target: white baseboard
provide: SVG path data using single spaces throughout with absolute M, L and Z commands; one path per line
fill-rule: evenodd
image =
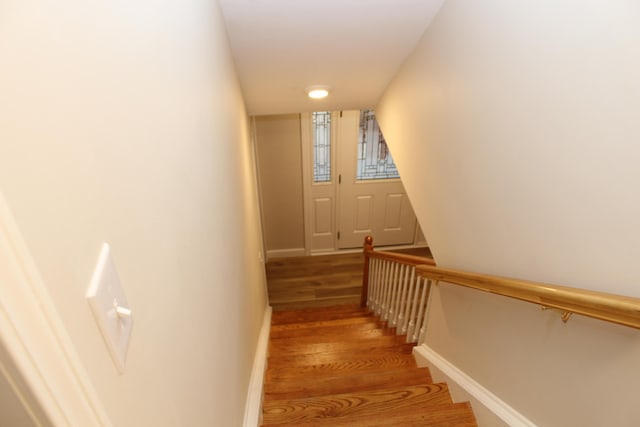
M 265 310 L 263 321 L 256 349 L 251 377 L 249 385 L 247 399 L 245 408 L 244 427 L 258 427 L 261 423 L 261 416 L 264 376 L 266 367 L 272 310 L 269 305 Z
M 536 427 L 536 425 L 487 389 L 466 374 L 441 356 L 425 344 L 414 348 L 413 353 L 419 366 L 428 366 L 434 379 L 444 375 L 443 380 L 449 384 L 454 401 L 460 401 L 467 400 L 471 402 L 479 427 L 502 425 L 512 427 Z
M 267 261 L 274 258 L 290 257 L 303 256 L 307 255 L 305 248 L 293 248 L 289 249 L 267 250 L 266 254 L 267 258 Z

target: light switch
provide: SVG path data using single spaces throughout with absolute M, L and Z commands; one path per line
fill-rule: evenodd
M 120 373 L 124 373 L 126 356 L 133 323 L 132 311 L 129 305 L 110 254 L 110 245 L 104 243 L 92 278 L 86 296 L 116 367 Z

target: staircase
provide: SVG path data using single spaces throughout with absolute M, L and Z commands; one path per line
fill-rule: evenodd
M 396 335 L 394 329 L 387 328 L 366 310 L 354 305 L 291 311 L 273 313 L 269 349 L 268 367 L 265 377 L 262 427 L 279 426 L 388 426 L 401 427 L 406 426 L 477 427 L 470 403 L 452 403 L 446 383 L 433 383 L 427 368 L 418 368 L 411 353 L 413 345 L 405 343 L 405 337 Z

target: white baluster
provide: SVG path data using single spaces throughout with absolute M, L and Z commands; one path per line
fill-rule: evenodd
M 411 337 L 413 333 L 415 326 L 415 321 L 419 297 L 419 293 L 421 286 L 422 278 L 418 277 L 415 282 L 414 290 L 413 295 L 411 301 L 411 311 L 407 328 L 406 337 L 407 342 L 411 342 Z
M 413 293 L 415 286 L 416 282 L 415 277 L 415 266 L 412 266 L 410 270 L 410 277 L 408 282 L 407 293 L 405 299 L 405 312 L 403 321 L 400 332 L 402 334 L 407 334 L 407 330 L 410 317 L 410 312 L 412 305 L 412 301 Z
M 423 287 L 422 287 L 418 313 L 416 317 L 416 326 L 412 335 L 411 342 L 417 342 L 420 332 L 420 327 L 422 323 L 422 317 L 424 313 L 424 308 L 426 300 L 426 296 L 429 288 L 430 288 L 431 281 L 427 280 Z
M 367 308 L 371 311 L 374 304 L 375 292 L 376 283 L 375 282 L 375 274 L 376 264 L 377 260 L 371 256 L 369 263 L 368 291 L 367 298 Z
M 373 281 L 371 277 L 372 275 L 374 261 L 371 258 L 369 262 L 368 269 L 369 269 L 367 273 L 368 274 L 368 278 L 366 302 L 366 307 L 370 307 L 372 296 L 373 286 Z
M 403 325 L 405 316 L 406 297 L 408 274 L 410 266 L 406 265 L 402 265 L 401 270 L 400 281 L 400 285 L 399 296 L 396 310 L 397 314 L 396 323 L 397 333 L 401 333 L 399 332 Z
M 376 315 L 382 319 L 383 313 L 386 307 L 385 304 L 385 300 L 387 285 L 386 279 L 388 267 L 388 263 L 386 260 L 382 260 L 382 267 L 380 279 L 380 289 L 379 302 L 378 306 L 376 310 Z
M 374 275 L 370 276 L 371 296 L 369 306 L 370 311 L 375 313 L 377 309 L 379 303 L 380 283 L 379 277 L 379 273 L 381 266 L 381 260 L 375 258 L 370 261 L 373 261 L 373 274 Z
M 402 264 L 395 262 L 394 265 L 394 272 L 392 280 L 393 282 L 393 295 L 390 308 L 390 318 L 389 323 L 391 327 L 396 327 L 397 323 L 398 311 L 398 304 L 400 297 L 401 278 Z
M 381 319 L 386 322 L 388 319 L 388 313 L 390 301 L 391 291 L 391 279 L 393 264 L 388 259 L 385 263 L 386 265 L 384 277 L 383 282 L 384 280 L 384 285 L 385 289 L 384 293 L 382 311 L 381 315 Z
M 416 341 L 419 345 L 423 342 L 425 336 L 431 299 L 430 296 L 432 284 L 432 280 L 428 280 L 426 284 L 425 289 L 426 301 L 424 305 L 424 313 L 422 313 L 418 320 L 420 324 L 419 332 L 417 336 Z
M 399 264 L 394 261 L 391 277 L 391 284 L 390 291 L 391 291 L 389 308 L 388 313 L 388 322 L 390 327 L 395 327 L 396 321 L 396 311 L 395 307 L 398 297 L 398 286 Z

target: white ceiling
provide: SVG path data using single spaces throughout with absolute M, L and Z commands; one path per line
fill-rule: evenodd
M 220 0 L 240 81 L 249 113 L 255 115 L 289 113 L 306 111 L 369 108 L 374 107 L 389 82 L 412 51 L 444 0 Z M 310 100 L 303 90 L 310 85 L 327 85 L 331 87 L 330 96 L 324 100 Z

